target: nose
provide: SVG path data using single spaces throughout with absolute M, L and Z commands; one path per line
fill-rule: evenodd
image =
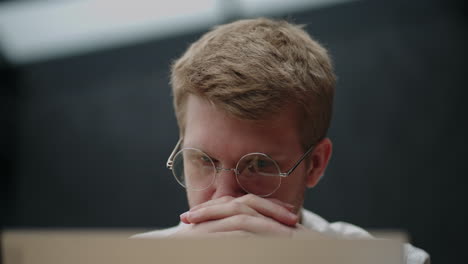
M 246 193 L 239 185 L 236 178 L 235 169 L 216 168 L 218 171 L 216 177 L 214 185 L 215 185 L 215 191 L 213 194 L 212 199 L 216 199 L 225 196 L 239 197 L 245 195 Z

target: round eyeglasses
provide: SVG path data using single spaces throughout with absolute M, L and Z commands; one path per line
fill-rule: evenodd
M 289 176 L 299 165 L 312 150 L 314 147 L 310 147 L 288 172 L 281 172 L 278 163 L 266 154 L 257 152 L 247 154 L 240 158 L 235 168 L 224 168 L 216 166 L 211 157 L 199 149 L 193 148 L 183 148 L 179 150 L 182 140 L 180 138 L 177 144 L 170 156 L 167 162 L 167 166 L 172 172 L 177 182 L 185 188 L 196 191 L 201 191 L 206 189 L 212 185 L 216 179 L 216 174 L 221 171 L 234 171 L 239 186 L 246 192 L 262 197 L 266 197 L 274 193 L 280 187 L 282 178 Z

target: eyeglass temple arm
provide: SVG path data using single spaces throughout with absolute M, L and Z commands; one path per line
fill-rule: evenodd
M 290 175 L 300 164 L 314 148 L 314 145 L 312 145 L 303 155 L 295 164 L 293 167 L 286 172 L 285 173 L 281 173 L 280 176 L 285 177 Z
M 167 161 L 166 166 L 168 169 L 172 169 L 173 164 L 173 160 L 175 155 L 176 154 L 179 147 L 182 141 L 182 138 L 180 138 L 177 143 L 175 147 L 169 157 Z

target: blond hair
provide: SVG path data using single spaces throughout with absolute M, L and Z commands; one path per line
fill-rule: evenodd
M 335 83 L 332 64 L 326 50 L 309 36 L 299 25 L 263 18 L 238 21 L 216 27 L 191 45 L 185 53 L 172 65 L 171 80 L 176 116 L 181 133 L 183 137 L 185 126 L 186 101 L 190 93 L 208 100 L 227 113 L 242 119 L 253 120 L 264 120 L 281 111 L 288 105 L 297 105 L 301 118 L 302 142 L 306 147 L 325 137 L 330 124 Z

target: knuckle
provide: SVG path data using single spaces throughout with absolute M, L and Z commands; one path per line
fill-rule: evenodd
M 258 197 L 252 194 L 247 194 L 239 198 L 242 201 L 246 203 L 250 203 L 254 202 L 257 198 Z
M 249 220 L 250 217 L 246 215 L 237 215 L 232 217 L 232 221 L 231 223 L 233 227 L 233 228 L 237 229 L 241 229 L 242 226 L 246 224 Z
M 238 213 L 242 213 L 243 211 L 243 205 L 241 203 L 233 201 L 233 202 L 230 203 L 231 210 Z
M 233 200 L 235 198 L 231 196 L 222 196 L 224 197 L 220 198 L 221 202 L 229 202 Z

